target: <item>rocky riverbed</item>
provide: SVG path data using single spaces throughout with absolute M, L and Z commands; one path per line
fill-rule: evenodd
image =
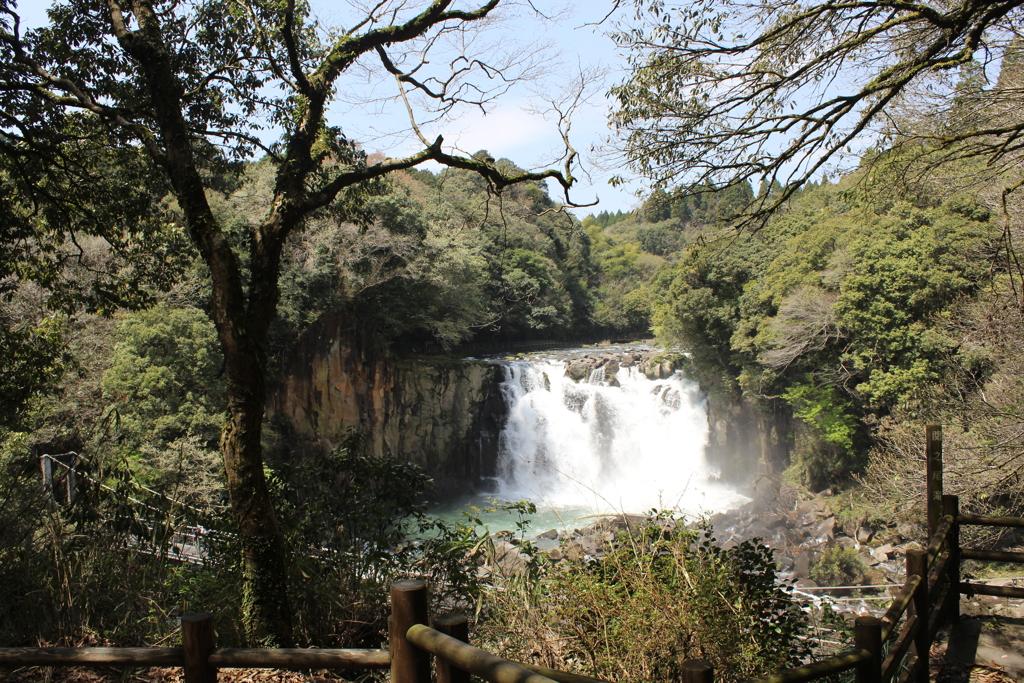
M 795 489 L 772 487 L 763 484 L 751 491 L 754 499 L 739 508 L 712 516 L 709 520 L 717 543 L 727 548 L 756 537 L 772 549 L 779 568 L 779 578 L 791 581 L 797 595 L 816 603 L 825 595 L 829 595 L 839 611 L 881 613 L 905 579 L 905 556 L 908 549 L 919 548 L 926 535 L 924 527 L 907 523 L 874 529 L 862 521 L 843 521 L 830 506 L 832 500 L 827 495 L 798 500 Z M 573 529 L 550 529 L 530 539 L 535 548 L 555 562 L 601 558 L 616 546 L 621 533 L 647 520 L 643 515 L 622 515 L 601 518 L 588 525 Z M 841 555 L 850 560 L 853 570 L 838 588 L 834 583 L 820 586 L 812 577 L 822 578 L 814 568 L 828 548 L 848 550 Z M 526 560 L 520 540 L 503 536 L 495 539 L 496 552 L 492 569 L 505 573 L 521 571 Z M 658 524 L 673 525 L 673 520 L 660 520 Z

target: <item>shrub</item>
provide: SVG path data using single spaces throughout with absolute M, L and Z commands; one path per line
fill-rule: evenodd
M 350 431 L 337 448 L 328 453 L 305 455 L 290 468 L 270 478 L 280 499 L 277 506 L 289 535 L 293 561 L 292 596 L 300 639 L 308 644 L 377 647 L 387 639 L 388 587 L 395 580 L 409 575 L 425 576 L 431 585 L 435 607 L 468 606 L 477 592 L 475 556 L 486 549 L 487 535 L 468 525 L 449 526 L 425 515 L 426 494 L 432 480 L 418 466 L 391 455 L 377 456 L 366 453 L 364 435 Z
M 856 550 L 835 545 L 830 545 L 825 549 L 812 568 L 809 577 L 820 585 L 831 586 L 841 586 L 855 584 L 862 580 L 867 568 L 860 559 Z
M 778 582 L 771 549 L 749 541 L 727 549 L 717 546 L 706 523 L 693 530 L 664 517 L 653 517 L 620 537 L 617 547 L 603 558 L 550 563 L 537 556 L 532 560 L 541 570 L 535 574 L 526 572 L 499 583 L 487 596 L 488 609 L 482 631 L 488 647 L 499 649 L 506 657 L 623 682 L 677 680 L 681 660 L 705 657 L 713 663 L 718 680 L 733 681 L 769 673 L 800 663 L 809 653 L 802 637 L 808 629 L 807 617 Z
M 80 475 L 77 496 L 72 504 L 54 502 L 39 486 L 39 461 L 29 452 L 22 434 L 0 433 L 0 644 L 7 646 L 93 642 L 139 645 L 167 636 L 177 627 L 173 616 L 180 612 L 190 594 L 179 592 L 180 577 L 194 571 L 173 559 L 171 531 L 184 521 L 181 510 L 166 498 L 150 497 L 145 504 L 136 499 L 142 495 L 126 469 L 101 471 L 88 461 L 81 461 L 76 468 Z M 232 604 L 233 594 L 218 602 L 205 602 L 194 607 L 215 611 Z M 231 575 L 217 578 L 221 586 L 235 584 Z
M 228 646 L 241 643 L 238 580 L 241 558 L 232 518 L 222 506 L 188 507 L 139 487 L 127 466 L 103 469 L 84 460 L 78 467 L 81 477 L 77 497 L 71 506 L 52 502 L 38 486 L 39 462 L 29 453 L 24 434 L 0 433 L 0 645 L 99 643 L 132 646 L 161 641 L 174 634 L 180 613 L 214 611 L 219 642 Z M 385 642 L 388 584 L 409 574 L 429 577 L 437 606 L 470 605 L 477 591 L 476 556 L 488 548 L 489 537 L 471 524 L 448 526 L 424 516 L 423 506 L 429 478 L 415 466 L 392 457 L 376 458 L 364 454 L 362 436 L 351 434 L 334 452 L 304 457 L 291 470 L 269 474 L 290 544 L 293 604 L 297 638 L 304 644 L 377 647 Z M 186 525 L 202 525 L 203 566 L 176 561 L 174 531 Z M 206 482 L 206 472 L 183 470 L 184 485 Z M 429 530 L 429 538 L 416 540 Z

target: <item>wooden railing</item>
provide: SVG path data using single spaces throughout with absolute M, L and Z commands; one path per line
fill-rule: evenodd
M 965 549 L 960 548 L 960 528 L 965 525 L 1024 528 L 1024 519 L 1018 518 L 960 514 L 958 496 L 942 495 L 942 428 L 936 424 L 926 428 L 927 485 L 928 515 L 931 534 L 926 549 L 907 551 L 905 582 L 882 617 L 863 616 L 856 618 L 854 628 L 854 647 L 829 658 L 762 678 L 750 679 L 745 683 L 803 683 L 854 669 L 856 683 L 928 683 L 928 652 L 940 628 L 959 619 L 959 595 L 984 595 L 1024 599 L 1024 588 L 975 584 L 961 580 L 960 564 L 964 560 L 992 561 L 1024 564 L 1024 553 Z M 707 662 L 698 661 L 691 666 L 701 669 L 707 683 L 713 682 L 713 671 Z
M 106 648 L 102 647 L 66 648 L 62 647 L 0 648 L 0 667 L 48 666 L 53 667 L 183 667 L 185 683 L 216 683 L 218 668 L 263 668 L 297 670 L 355 669 L 359 670 L 390 669 L 392 683 L 431 683 L 431 657 L 436 658 L 437 683 L 468 683 L 470 673 L 492 683 L 607 683 L 598 679 L 505 660 L 468 644 L 468 618 L 450 613 L 434 619 L 433 628 L 428 626 L 426 581 L 407 578 L 391 585 L 390 649 L 216 648 L 212 614 L 192 614 L 181 617 L 181 647 Z
M 503 659 L 468 644 L 468 619 L 461 615 L 443 615 L 435 619 L 432 627 L 427 627 L 427 587 L 424 581 L 410 579 L 393 584 L 391 590 L 392 611 L 390 644 L 392 660 L 391 671 L 392 683 L 430 683 L 430 656 L 434 657 L 438 683 L 468 683 L 471 674 L 491 683 L 607 683 L 599 679 Z
M 100 666 L 183 667 L 185 683 L 215 683 L 219 668 L 326 669 L 390 669 L 392 683 L 430 683 L 432 656 L 437 683 L 468 683 L 471 674 L 491 683 L 606 683 L 598 679 L 503 659 L 468 644 L 468 618 L 456 614 L 439 615 L 429 627 L 426 582 L 410 578 L 392 584 L 389 649 L 268 649 L 216 648 L 211 614 L 194 614 L 181 617 L 181 647 L 104 648 L 0 648 L 0 667 L 49 666 Z M 933 447 L 941 442 L 941 427 L 928 427 L 929 457 L 929 518 L 932 531 L 927 548 L 906 552 L 906 580 L 882 617 L 862 616 L 855 619 L 853 648 L 826 659 L 761 678 L 750 679 L 745 683 L 800 683 L 855 669 L 856 683 L 928 683 L 928 652 L 940 627 L 959 618 L 959 595 L 985 595 L 1024 599 L 1024 588 L 975 584 L 960 580 L 961 560 L 1024 563 L 1024 553 L 961 549 L 960 528 L 965 525 L 1024 528 L 1024 519 L 960 514 L 958 497 L 941 495 L 941 446 Z M 703 659 L 682 662 L 680 683 L 714 683 L 714 668 Z
M 90 667 L 120 666 L 125 667 L 183 667 L 185 683 L 212 683 L 216 680 L 218 668 L 331 669 L 387 669 L 391 664 L 391 656 L 387 650 L 363 649 L 272 649 L 216 648 L 212 616 L 208 613 L 186 615 L 181 618 L 181 647 L 104 648 L 100 647 L 68 648 L 53 647 L 33 648 L 0 648 L 0 667 L 50 666 L 55 667 L 85 666 Z

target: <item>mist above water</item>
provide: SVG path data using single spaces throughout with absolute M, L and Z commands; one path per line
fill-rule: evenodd
M 501 388 L 508 410 L 508 419 L 499 440 L 499 498 L 530 500 L 545 508 L 572 510 L 576 513 L 641 513 L 655 509 L 697 514 L 715 512 L 738 506 L 747 500 L 732 488 L 718 483 L 718 472 L 704 458 L 709 433 L 706 404 L 697 385 L 678 373 L 667 379 L 648 379 L 634 367 L 621 367 L 613 378 L 604 376 L 601 368 L 579 384 L 566 376 L 563 362 L 539 360 L 504 362 L 505 380 Z

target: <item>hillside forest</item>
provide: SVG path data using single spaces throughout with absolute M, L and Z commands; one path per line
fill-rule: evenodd
M 292 67 L 310 78 L 284 77 L 301 95 L 265 106 L 288 131 L 279 147 L 224 154 L 195 142 L 191 161 L 177 169 L 174 126 L 237 125 L 235 111 L 186 102 L 179 122 L 144 93 L 151 54 L 120 35 L 125 57 L 98 58 L 105 44 L 99 24 L 72 25 L 88 1 L 61 4 L 54 25 L 81 38 L 63 54 L 44 30 L 19 53 L 9 1 L 0 0 L 8 85 L 33 79 L 33 55 L 106 68 L 117 76 L 81 72 L 112 109 L 46 109 L 59 100 L 19 100 L 4 113 L 27 123 L 0 129 L 3 228 L 0 259 L 0 645 L 153 642 L 170 636 L 176 615 L 215 606 L 224 642 L 377 647 L 386 631 L 383 585 L 410 571 L 437 578 L 435 601 L 470 605 L 495 649 L 507 642 L 499 626 L 520 606 L 558 593 L 556 621 L 586 619 L 585 597 L 610 601 L 643 595 L 651 604 L 622 611 L 658 610 L 676 569 L 624 554 L 608 565 L 559 574 L 539 558 L 501 589 L 481 579 L 477 567 L 490 539 L 470 513 L 464 523 L 444 525 L 425 513 L 430 480 L 402 458 L 368 458 L 355 432 L 335 451 L 299 460 L 264 406 L 310 328 L 330 315 L 353 345 L 382 359 L 457 354 L 472 344 L 550 340 L 654 340 L 709 396 L 777 416 L 790 456 L 772 475 L 808 494 L 832 496 L 862 520 L 920 520 L 924 488 L 920 449 L 922 424 L 945 424 L 947 488 L 972 513 L 1023 514 L 1024 276 L 1015 247 L 1024 239 L 1019 160 L 1008 150 L 998 164 L 967 149 L 975 140 L 960 133 L 1002 115 L 1007 97 L 1018 97 L 1024 65 L 1012 50 L 989 78 L 974 60 L 952 68 L 947 106 L 892 109 L 892 128 L 846 168 L 787 185 L 772 175 L 718 182 L 710 175 L 689 186 L 655 181 L 631 212 L 576 209 L 551 190 L 572 185 L 569 171 L 531 172 L 485 151 L 458 158 L 428 144 L 424 153 L 445 168 L 419 169 L 420 157 L 396 161 L 336 135 L 322 119 L 301 127 L 329 98 L 348 57 L 312 41 Z M 711 632 L 703 649 L 726 632 L 739 643 L 755 627 L 763 648 L 721 655 L 728 681 L 804 659 L 805 616 L 776 602 L 771 581 L 731 600 L 749 610 L 711 624 L 708 593 L 731 590 L 733 571 L 771 573 L 774 565 L 754 545 L 679 559 L 695 578 L 685 598 L 707 623 L 675 625 L 682 633 Z M 74 451 L 91 483 L 76 501 L 51 501 L 38 490 L 39 455 Z M 209 559 L 201 570 L 170 561 L 166 544 L 176 525 L 187 523 L 209 530 Z M 637 668 L 623 674 L 595 654 L 589 670 L 625 680 L 669 680 L 673 670 L 643 670 L 641 646 L 622 635 L 620 657 L 636 652 Z M 473 21 L 472 13 L 425 13 L 403 25 L 425 31 L 438 22 Z M 252 96 L 237 106 L 259 109 L 265 81 L 232 85 Z M 370 32 L 365 54 L 391 47 L 394 36 Z M 639 575 L 654 576 L 664 594 L 627 587 Z M 159 131 L 164 149 L 147 152 L 143 124 Z M 257 524 L 237 511 L 264 504 L 270 515 Z M 266 380 L 240 391 L 246 367 Z M 199 79 L 199 68 L 185 59 L 181 79 Z M 198 63 L 218 56 L 200 46 L 188 57 Z M 650 541 L 689 544 L 698 536 Z M 633 622 L 623 633 L 659 627 Z M 263 293 L 267 271 L 277 284 Z

